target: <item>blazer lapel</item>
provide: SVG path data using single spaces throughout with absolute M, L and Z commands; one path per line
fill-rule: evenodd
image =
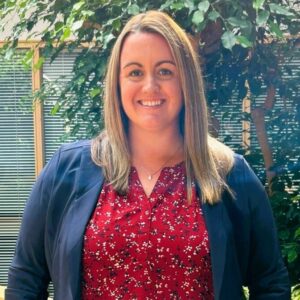
M 81 275 L 81 260 L 83 241 L 84 234 L 86 226 L 95 208 L 101 187 L 101 182 L 99 182 L 90 189 L 83 195 L 77 199 L 72 207 L 72 211 L 70 211 L 69 228 L 65 230 L 69 232 L 70 239 L 68 240 L 66 253 L 67 255 L 67 262 L 68 272 L 70 280 L 70 286 L 72 294 L 72 299 L 80 299 Z
M 214 293 L 215 299 L 219 299 L 222 283 L 223 276 L 225 265 L 226 252 L 227 246 L 227 238 L 226 227 L 224 223 L 224 206 L 222 202 L 213 205 L 205 204 L 202 205 L 202 208 L 208 232 L 211 255 L 213 278 Z
M 70 290 L 65 294 L 72 295 L 70 299 L 80 299 L 81 277 L 81 259 L 83 239 L 86 226 L 95 208 L 104 179 L 100 167 L 96 166 L 91 160 L 89 154 L 83 153 L 79 169 L 75 171 L 79 174 L 76 177 L 76 195 L 67 213 L 64 218 L 64 222 L 61 229 L 61 234 L 62 238 L 60 248 L 61 261 L 64 264 L 59 267 L 66 269 L 61 271 L 65 274 L 66 286 L 65 288 Z

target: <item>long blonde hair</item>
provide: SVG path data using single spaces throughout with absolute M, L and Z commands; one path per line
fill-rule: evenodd
M 128 121 L 122 109 L 118 83 L 119 79 L 120 55 L 124 41 L 129 34 L 140 32 L 156 33 L 162 36 L 168 43 L 178 69 L 184 100 L 184 107 L 180 121 L 180 126 L 183 134 L 185 163 L 187 175 L 187 189 L 189 203 L 191 199 L 193 179 L 197 182 L 200 188 L 202 201 L 212 204 L 219 201 L 222 193 L 225 189 L 230 190 L 226 183 L 226 176 L 233 164 L 233 154 L 232 150 L 209 135 L 207 110 L 200 64 L 197 53 L 194 49 L 186 33 L 165 13 L 156 11 L 149 11 L 132 17 L 125 26 L 117 39 L 112 51 L 108 66 L 105 83 L 104 104 L 104 120 L 105 130 L 92 141 L 92 160 L 103 168 L 106 180 L 111 183 L 118 192 L 124 194 L 128 188 L 128 179 L 130 171 L 131 163 L 127 132 Z

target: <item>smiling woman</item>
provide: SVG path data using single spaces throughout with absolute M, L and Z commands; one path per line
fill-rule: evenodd
M 15 255 L 10 271 L 6 299 L 46 299 L 48 282 L 53 280 L 55 299 L 164 299 L 241 300 L 244 286 L 248 286 L 251 299 L 289 300 L 290 295 L 288 275 L 280 255 L 272 213 L 264 188 L 242 157 L 233 153 L 230 149 L 210 136 L 208 132 L 207 112 L 202 79 L 198 58 L 186 33 L 168 16 L 162 12 L 150 11 L 134 17 L 128 21 L 117 40 L 111 54 L 106 77 L 104 106 L 105 128 L 92 142 L 84 141 L 62 146 L 47 165 L 34 186 L 26 207 Z
M 120 87 L 122 106 L 129 121 L 129 133 L 132 140 L 136 139 L 133 136 L 137 134 L 144 134 L 144 131 L 155 131 L 172 136 L 181 140 L 180 135 L 178 118 L 183 105 L 181 86 L 179 78 L 179 73 L 176 66 L 170 49 L 164 38 L 157 34 L 149 33 L 136 33 L 128 36 L 125 40 L 122 48 L 120 60 Z

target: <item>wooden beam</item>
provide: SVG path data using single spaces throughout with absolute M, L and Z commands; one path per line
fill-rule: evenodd
M 29 48 L 36 47 L 42 48 L 45 47 L 45 43 L 41 41 L 35 40 L 29 40 L 27 41 L 19 41 L 17 45 L 17 49 Z M 79 48 L 83 48 L 96 47 L 95 42 L 91 41 L 93 42 L 85 42 L 80 44 Z M 53 47 L 58 47 L 60 44 L 60 42 L 55 42 L 55 41 L 52 43 Z M 5 44 L 5 42 L 4 41 L 0 41 L 0 48 L 4 46 Z M 66 41 L 66 44 L 70 43 L 68 42 L 70 41 Z
M 0 300 L 4 300 L 5 288 L 4 286 L 0 286 Z
M 44 139 L 43 116 L 43 106 L 42 102 L 37 99 L 34 103 L 34 111 L 33 115 L 34 125 L 34 137 L 35 159 L 35 175 L 38 176 L 44 165 Z M 41 86 L 42 72 L 41 68 L 38 69 L 34 66 L 38 63 L 40 57 L 40 53 L 39 48 L 34 45 L 33 44 L 32 48 L 34 52 L 33 56 L 32 69 L 32 91 L 34 92 L 40 89 Z
M 20 49 L 27 48 L 31 48 L 39 44 L 41 42 L 37 41 L 33 41 L 33 40 L 31 41 L 22 41 L 18 42 L 17 48 Z M 4 41 L 0 41 L 0 48 L 4 46 L 5 44 L 5 42 Z
M 250 151 L 250 143 L 251 145 L 250 136 L 250 132 L 251 126 L 250 121 L 243 120 L 242 123 L 242 145 L 245 150 Z M 251 112 L 251 101 L 249 97 L 249 95 L 247 95 L 246 98 L 243 99 L 242 106 L 242 112 L 250 114 Z

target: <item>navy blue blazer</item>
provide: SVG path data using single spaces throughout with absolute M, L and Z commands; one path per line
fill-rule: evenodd
M 67 300 L 80 299 L 81 290 L 81 255 L 85 228 L 94 209 L 103 183 L 101 168 L 94 164 L 91 159 L 89 140 L 61 146 L 39 176 L 34 186 L 26 206 L 14 257 L 8 275 L 8 284 L 5 294 L 7 300 L 34 299 L 40 300 L 47 299 L 47 288 L 50 280 L 54 285 L 55 293 L 54 298 L 60 300 Z M 236 155 L 234 166 L 228 177 L 228 182 L 236 195 L 236 199 L 231 199 L 225 192 L 220 202 L 214 205 L 203 204 L 202 207 L 209 236 L 212 265 L 214 294 L 216 300 L 228 300 L 243 299 L 242 292 L 242 286 L 248 286 L 250 291 L 250 299 L 278 300 L 290 299 L 290 289 L 287 271 L 283 263 L 278 245 L 275 226 L 269 202 L 263 186 L 241 156 Z

